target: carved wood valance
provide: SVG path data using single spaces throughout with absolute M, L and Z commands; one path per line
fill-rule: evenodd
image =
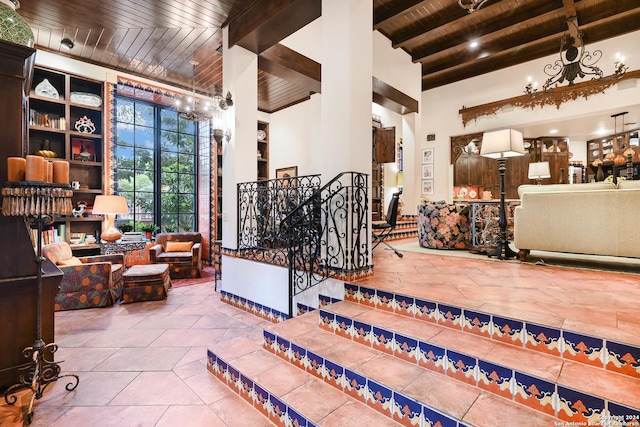
M 626 72 L 621 78 L 614 74 L 598 80 L 591 80 L 566 86 L 558 86 L 546 91 L 539 91 L 529 95 L 523 95 L 489 103 L 471 107 L 463 107 L 459 111 L 464 126 L 472 120 L 476 120 L 481 117 L 497 114 L 503 107 L 510 106 L 533 109 L 537 107 L 543 108 L 548 105 L 554 105 L 559 109 L 560 105 L 565 102 L 578 99 L 582 97 L 586 99 L 592 95 L 603 93 L 606 89 L 622 80 L 640 77 L 640 70 L 636 70 L 631 72 Z

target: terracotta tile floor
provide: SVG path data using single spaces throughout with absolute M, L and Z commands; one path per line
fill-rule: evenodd
M 80 375 L 80 383 L 76 391 L 66 392 L 63 381 L 53 384 L 35 406 L 34 426 L 187 426 L 265 426 L 271 423 L 256 411 L 249 410 L 245 402 L 206 370 L 206 348 L 235 338 L 237 355 L 243 355 L 242 342 L 262 344 L 262 329 L 269 323 L 221 302 L 211 282 L 172 289 L 166 301 L 118 305 L 110 308 L 60 312 L 56 313 L 56 341 L 60 347 L 55 359 L 63 360 L 62 371 Z M 442 302 L 553 325 L 617 340 L 640 346 L 640 331 L 636 308 L 640 305 L 640 275 L 533 265 L 493 260 L 480 256 L 474 259 L 406 252 L 401 260 L 392 252 L 381 247 L 374 251 L 375 275 L 359 282 L 386 289 L 414 294 Z M 0 426 L 22 426 L 20 407 L 7 406 L 2 398 L 0 402 Z M 350 418 L 356 426 L 365 420 L 348 412 L 349 403 L 326 417 L 327 425 L 339 425 Z M 482 405 L 475 405 L 466 418 L 483 425 L 482 418 L 496 413 L 483 414 Z M 459 392 L 453 392 L 457 397 L 449 403 L 455 416 L 465 415 Z M 579 364 L 571 364 L 561 374 L 581 376 Z M 492 400 L 500 399 L 482 394 L 488 409 Z M 592 377 L 590 387 L 607 387 Z M 628 390 L 636 399 L 640 401 L 640 390 Z M 301 389 L 296 394 L 302 400 L 307 392 Z M 368 365 L 375 370 L 375 357 Z M 28 397 L 21 399 L 26 405 Z M 505 419 L 513 415 L 504 413 Z

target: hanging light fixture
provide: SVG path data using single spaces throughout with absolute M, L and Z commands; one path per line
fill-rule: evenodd
M 204 100 L 195 96 L 195 81 L 196 67 L 200 63 L 195 60 L 190 60 L 189 63 L 192 64 L 193 69 L 192 80 L 192 91 L 191 95 L 185 97 L 179 98 L 175 100 L 175 107 L 180 118 L 191 121 L 202 121 L 209 120 L 213 117 L 215 110 L 213 102 L 209 100 Z
M 458 2 L 459 6 L 466 10 L 468 13 L 472 13 L 478 10 L 487 0 L 458 0 Z
M 214 120 L 214 125 L 223 123 L 223 112 L 233 105 L 232 97 L 230 92 L 227 93 L 226 97 L 222 95 L 222 88 L 217 83 L 214 87 L 214 94 L 213 99 L 204 99 L 200 97 L 196 97 L 195 90 L 195 81 L 196 67 L 200 63 L 194 59 L 188 62 L 193 65 L 192 86 L 192 91 L 190 95 L 183 97 L 177 98 L 174 105 L 179 114 L 180 118 L 191 121 L 199 121 Z

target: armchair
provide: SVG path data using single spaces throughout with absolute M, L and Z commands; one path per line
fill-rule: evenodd
M 197 232 L 181 232 L 177 233 L 160 233 L 156 235 L 156 244 L 149 249 L 150 263 L 165 263 L 169 265 L 169 271 L 171 279 L 182 278 L 194 278 L 201 277 L 202 266 L 201 253 L 201 244 L 202 236 Z
M 122 275 L 124 271 L 124 256 L 119 254 L 79 257 L 74 257 L 69 244 L 64 241 L 43 246 L 42 255 L 58 266 L 64 274 L 54 301 L 56 311 L 110 306 L 122 298 Z

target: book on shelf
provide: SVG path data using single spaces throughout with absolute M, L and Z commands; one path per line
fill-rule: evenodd
M 31 109 L 30 108 L 29 115 L 29 125 L 34 126 L 48 127 L 60 130 L 66 130 L 66 118 L 60 116 L 56 114 L 52 114 L 44 113 Z

